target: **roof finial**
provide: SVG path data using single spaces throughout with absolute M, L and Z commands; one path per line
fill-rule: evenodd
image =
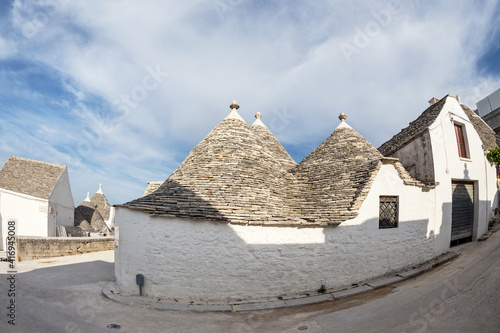
M 85 200 L 83 201 L 90 202 L 91 201 L 89 196 L 89 192 L 87 192 L 87 196 Z
M 102 184 L 99 184 L 99 191 L 98 189 L 97 193 L 102 194 L 103 194 L 102 188 Z
M 240 106 L 238 105 L 237 101 L 232 101 L 234 102 L 230 105 L 230 109 L 237 109 L 235 110 L 239 109 Z
M 341 122 L 345 122 L 346 118 L 347 120 L 347 115 L 346 117 L 345 113 L 342 112 L 339 116 L 339 120 L 340 118 Z
M 257 119 L 261 119 L 262 117 L 261 113 L 259 112 L 258 111 L 255 115 L 256 120 Z

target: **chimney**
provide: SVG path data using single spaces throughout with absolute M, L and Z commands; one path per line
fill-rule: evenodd
M 438 98 L 434 97 L 432 99 L 428 101 L 430 105 L 432 105 L 438 102 L 439 100 Z

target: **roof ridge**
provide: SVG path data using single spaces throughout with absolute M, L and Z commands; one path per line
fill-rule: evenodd
M 478 134 L 483 144 L 483 149 L 490 149 L 497 146 L 496 138 L 496 134 L 494 130 L 478 115 L 467 106 L 461 102 L 460 104 L 461 108 L 469 119 L 474 128 Z
M 383 143 L 378 149 L 384 156 L 389 156 L 422 134 L 437 118 L 446 103 L 448 97 L 455 99 L 449 93 L 437 102 L 429 106 L 414 120 L 410 122 L 408 126 L 404 128 L 390 139 Z
M 258 138 L 262 141 L 265 146 L 273 155 L 276 160 L 285 167 L 288 168 L 292 167 L 296 165 L 296 163 L 287 151 L 279 141 L 269 129 L 261 120 L 262 116 L 260 112 L 257 112 L 255 116 L 256 118 L 255 122 L 250 126 L 250 130 L 256 134 Z
M 43 161 L 32 159 L 22 157 L 14 155 L 10 155 L 9 158 L 17 159 L 30 162 L 34 162 L 47 165 L 64 168 L 68 168 L 67 167 L 66 165 L 59 164 Z
M 66 166 L 47 162 L 24 158 L 13 155 L 12 154 L 5 163 L 0 171 L 0 187 L 7 190 L 44 199 L 49 199 L 53 192 L 59 180 L 67 170 Z

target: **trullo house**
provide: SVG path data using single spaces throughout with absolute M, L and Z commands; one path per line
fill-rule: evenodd
M 454 191 L 469 193 L 471 185 L 472 227 L 464 228 L 462 236 L 473 240 L 485 230 L 496 193 L 495 167 L 487 163 L 483 150 L 489 145 L 477 130 L 491 131 L 453 97 L 447 96 L 428 109 L 412 124 L 378 150 L 347 124 L 345 115 L 341 113 L 339 125 L 323 143 L 297 165 L 261 120 L 260 113 L 251 127 L 238 114 L 238 103 L 231 104 L 231 113 L 196 146 L 172 175 L 150 194 L 116 207 L 115 230 L 117 239 L 115 270 L 118 287 L 123 294 L 138 294 L 135 274 L 144 274 L 143 295 L 182 302 L 225 302 L 310 294 L 322 287 L 339 288 L 428 260 L 446 251 L 459 234 L 454 227 L 454 200 L 460 200 Z M 466 147 L 462 156 L 456 143 Z M 461 126 L 463 138 L 457 134 L 456 126 Z
M 67 166 L 13 156 L 10 156 L 0 172 L 0 215 L 1 227 L 0 234 L 1 238 L 0 249 L 4 248 L 8 230 L 8 221 L 16 220 L 16 228 L 15 232 L 17 236 L 29 236 L 52 237 L 56 236 L 57 225 L 73 227 L 74 204 L 69 181 Z

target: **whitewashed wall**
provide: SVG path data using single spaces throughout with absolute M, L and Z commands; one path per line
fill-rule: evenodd
M 5 239 L 8 233 L 7 224 L 10 219 L 17 219 L 16 234 L 22 236 L 38 236 L 45 237 L 49 236 L 48 231 L 48 213 L 49 209 L 47 200 L 37 198 L 0 189 L 0 216 L 2 232 L 2 250 L 5 246 Z
M 431 139 L 429 133 L 426 131 L 416 139 L 407 144 L 399 150 L 392 154 L 392 157 L 400 158 L 400 161 L 405 167 L 411 176 L 421 181 L 428 182 L 434 182 L 435 179 L 434 174 L 434 170 Z
M 435 190 L 425 192 L 418 187 L 404 186 L 392 164 L 382 166 L 357 218 L 343 223 L 339 227 L 315 228 L 270 227 L 233 225 L 216 222 L 176 218 L 152 217 L 142 211 L 116 207 L 115 225 L 117 229 L 118 246 L 115 251 L 115 268 L 117 282 L 124 294 L 138 294 L 139 290 L 134 276 L 139 273 L 144 274 L 146 280 L 143 291 L 146 295 L 183 302 L 194 301 L 228 301 L 258 299 L 288 295 L 297 295 L 314 292 L 323 284 L 328 288 L 337 288 L 378 276 L 393 270 L 424 261 L 438 254 L 434 250 L 434 237 L 436 225 L 434 204 Z M 399 227 L 394 229 L 378 229 L 379 195 L 399 195 L 400 221 Z
M 475 199 L 478 203 L 475 215 L 475 226 L 473 240 L 487 232 L 488 222 L 492 214 L 492 208 L 496 207 L 496 201 L 495 197 L 497 192 L 495 167 L 486 160 L 481 140 L 467 116 L 456 99 L 448 97 L 441 113 L 436 120 L 430 127 L 430 132 L 434 162 L 434 172 L 436 181 L 441 184 L 436 190 L 436 205 L 443 224 L 436 243 L 436 251 L 443 251 L 450 247 L 451 227 L 452 180 L 465 180 L 475 182 Z M 454 121 L 464 125 L 470 158 L 466 159 L 459 157 L 458 149 L 454 127 Z
M 74 226 L 74 202 L 70 186 L 67 168 L 66 168 L 57 182 L 52 193 L 49 198 L 51 204 L 53 216 L 49 219 L 55 221 L 58 225 L 69 226 Z M 54 228 L 53 235 L 51 231 L 50 236 L 56 236 Z M 53 223 L 48 224 L 52 225 Z

